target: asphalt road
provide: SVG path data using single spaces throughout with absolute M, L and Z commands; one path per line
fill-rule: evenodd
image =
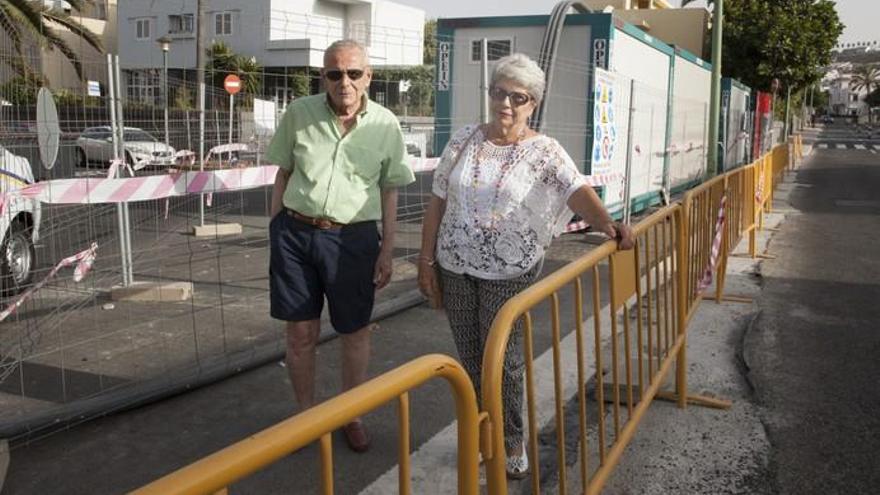
M 880 477 L 880 388 L 876 385 L 880 372 L 880 304 L 880 194 L 880 157 L 867 149 L 831 149 L 818 146 L 809 166 L 797 172 L 791 204 L 794 210 L 772 241 L 771 248 L 777 258 L 764 263 L 760 316 L 745 341 L 745 360 L 771 446 L 769 483 L 777 494 L 837 493 L 854 494 L 877 493 Z M 834 127 L 818 132 L 817 142 L 858 136 Z

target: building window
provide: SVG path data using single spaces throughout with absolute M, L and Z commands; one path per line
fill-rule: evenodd
M 215 14 L 214 18 L 215 20 L 215 35 L 223 36 L 225 35 L 233 35 L 233 12 L 221 12 Z
M 157 92 L 160 85 L 159 70 L 142 70 L 140 71 L 133 71 L 129 72 L 127 91 L 127 97 L 130 102 L 137 102 L 149 104 L 156 104 L 159 95 Z
M 169 15 L 169 34 L 190 34 L 194 33 L 194 14 L 183 14 L 181 15 Z
M 349 25 L 349 38 L 360 43 L 365 46 L 370 46 L 369 32 L 366 21 L 352 21 Z
M 135 20 L 136 29 L 135 30 L 135 36 L 137 40 L 147 40 L 151 39 L 151 18 L 141 18 Z
M 102 20 L 107 20 L 107 5 L 106 0 L 95 0 L 94 4 L 95 18 Z
M 512 49 L 513 43 L 512 39 L 489 39 L 487 45 L 488 61 L 496 61 L 499 59 L 512 53 Z M 481 40 L 472 40 L 471 49 L 471 62 L 481 62 Z

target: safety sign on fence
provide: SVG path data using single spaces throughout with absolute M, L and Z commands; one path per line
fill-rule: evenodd
M 593 129 L 593 142 L 591 166 L 592 173 L 597 175 L 609 173 L 617 142 L 617 128 L 615 122 L 614 106 L 615 102 L 615 78 L 613 74 L 607 71 L 597 68 L 595 71 Z

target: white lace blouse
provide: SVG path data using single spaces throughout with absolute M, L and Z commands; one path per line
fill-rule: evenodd
M 446 147 L 433 177 L 432 193 L 446 200 L 446 209 L 439 229 L 436 252 L 437 263 L 448 271 L 493 280 L 514 278 L 526 272 L 543 258 L 545 250 L 553 238 L 560 233 L 573 214 L 567 206 L 567 200 L 585 181 L 570 157 L 556 140 L 544 135 L 538 135 L 508 146 L 493 145 L 478 129 L 461 153 L 457 164 L 452 162 L 476 126 L 467 126 L 453 135 Z

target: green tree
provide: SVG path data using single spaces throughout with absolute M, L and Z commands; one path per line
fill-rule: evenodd
M 433 80 L 434 72 L 433 66 L 423 65 L 396 69 L 374 69 L 372 86 L 380 87 L 399 84 L 399 81 L 406 80 L 410 81 L 410 86 L 407 96 L 407 110 L 409 115 L 432 115 L 434 102 Z M 391 109 L 397 113 L 403 114 L 402 107 L 395 106 Z
M 230 73 L 239 76 L 242 82 L 242 92 L 250 97 L 246 101 L 261 93 L 263 68 L 254 57 L 248 57 L 237 54 L 225 43 L 221 41 L 217 41 L 209 48 L 207 70 L 211 77 L 211 85 L 222 90 L 224 80 Z
M 867 95 L 863 100 L 868 104 L 870 108 L 880 107 L 880 88 L 873 91 Z
M 855 91 L 859 91 L 865 89 L 868 94 L 864 99 L 870 108 L 878 105 L 875 101 L 873 104 L 867 100 L 880 86 L 880 68 L 872 65 L 860 65 L 853 73 L 850 82 L 850 88 Z M 869 109 L 869 122 L 873 122 L 873 116 Z
M 831 0 L 727 0 L 724 5 L 722 70 L 724 74 L 736 78 L 752 88 L 765 91 L 770 90 L 773 79 L 779 79 L 783 87 L 797 91 L 820 79 L 822 74 L 821 69 L 831 63 L 831 52 L 844 28 L 835 10 L 835 3 Z M 684 0 L 684 5 L 694 0 Z
M 100 41 L 94 34 L 64 11 L 47 7 L 41 1 L 25 0 L 0 0 L 0 29 L 6 36 L 11 44 L 16 56 L 4 58 L 4 62 L 17 74 L 29 78 L 39 78 L 25 57 L 25 52 L 29 43 L 37 43 L 40 47 L 60 51 L 73 66 L 79 78 L 83 78 L 81 60 L 71 46 L 66 43 L 60 35 L 58 27 L 66 29 L 100 52 L 104 50 Z M 80 12 L 86 3 L 91 3 L 92 0 L 67 0 L 73 10 Z
M 175 93 L 175 97 L 173 103 L 173 108 L 184 110 L 190 110 L 194 109 L 192 91 L 188 88 L 186 86 L 182 86 L 177 89 Z
M 423 46 L 423 63 L 426 65 L 432 65 L 435 63 L 437 40 L 437 19 L 430 19 L 425 22 L 423 37 L 424 35 Z

